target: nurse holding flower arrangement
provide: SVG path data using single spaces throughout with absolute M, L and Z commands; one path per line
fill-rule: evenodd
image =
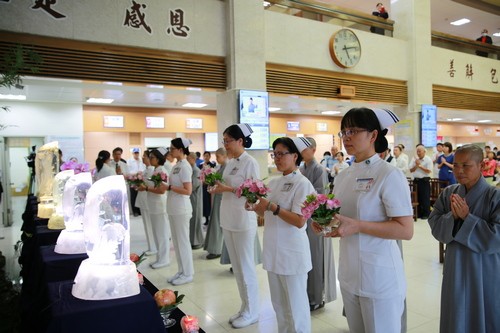
M 348 111 L 342 119 L 339 135 L 348 154 L 355 156 L 355 163 L 335 177 L 333 194 L 342 201 L 342 211 L 334 216 L 339 222 L 339 226 L 326 236 L 340 237 L 339 268 L 338 278 L 350 332 L 370 332 L 401 333 L 404 320 L 404 303 L 406 292 L 406 282 L 402 254 L 397 244 L 397 240 L 410 240 L 413 235 L 412 205 L 406 177 L 399 169 L 381 159 L 378 154 L 388 149 L 388 142 L 385 137 L 389 127 L 400 120 L 392 111 L 383 109 L 354 108 Z M 318 234 L 322 231 L 320 224 L 312 223 L 313 227 Z
M 260 197 L 256 204 L 246 203 L 246 208 L 254 211 L 259 215 L 265 217 L 263 257 L 263 267 L 267 272 L 272 304 L 276 314 L 279 332 L 311 332 L 310 310 L 307 289 L 308 272 L 312 269 L 311 257 L 308 237 L 306 233 L 307 220 L 302 211 L 302 206 L 308 195 L 315 191 L 313 185 L 297 168 L 302 160 L 301 151 L 310 146 L 310 142 L 301 138 L 294 138 L 280 137 L 273 142 L 273 157 L 277 168 L 283 175 L 270 180 L 269 185 L 270 190 L 268 198 Z

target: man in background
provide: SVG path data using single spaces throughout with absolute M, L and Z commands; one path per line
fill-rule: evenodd
M 491 46 L 492 42 L 492 38 L 488 35 L 488 31 L 487 29 L 483 29 L 480 37 L 475 40 L 478 41 L 482 43 L 490 44 Z M 476 51 L 476 55 L 483 57 L 488 57 L 488 53 L 483 51 Z
M 418 211 L 418 218 L 423 219 L 428 219 L 430 212 L 430 179 L 432 176 L 433 163 L 430 157 L 426 156 L 426 152 L 425 147 L 421 144 L 416 145 L 416 156 L 412 158 L 409 167 L 414 179 L 414 183 L 417 185 Z
M 140 157 L 140 148 L 132 148 L 132 157 L 127 161 L 128 173 L 131 174 L 136 174 L 140 172 L 144 173 L 146 167 L 141 158 Z M 130 200 L 132 212 L 134 216 L 140 216 L 140 208 L 136 207 L 135 204 L 138 192 L 135 187 L 130 186 Z

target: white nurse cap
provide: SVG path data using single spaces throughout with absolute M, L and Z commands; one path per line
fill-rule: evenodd
M 246 137 L 250 136 L 253 132 L 252 128 L 248 124 L 244 123 L 241 123 L 236 125 L 240 128 L 245 138 Z
M 399 122 L 399 119 L 396 114 L 395 114 L 391 111 L 387 109 L 375 109 L 373 110 L 377 117 L 381 128 L 382 130 L 386 129 L 396 123 Z
M 293 137 L 295 138 L 291 138 L 297 148 L 300 153 L 307 148 L 311 146 L 311 144 L 309 140 L 307 138 L 303 137 Z

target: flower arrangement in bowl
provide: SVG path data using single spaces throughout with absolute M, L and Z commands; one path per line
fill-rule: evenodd
M 247 179 L 236 189 L 235 193 L 238 198 L 243 197 L 247 198 L 246 199 L 249 204 L 254 204 L 258 203 L 259 197 L 266 197 L 270 190 L 264 183 L 262 180 Z
M 306 196 L 306 199 L 302 205 L 301 211 L 304 218 L 309 219 L 311 218 L 314 222 L 316 222 L 323 227 L 323 235 L 331 232 L 332 228 L 338 227 L 338 225 L 331 225 L 334 215 L 340 212 L 341 202 L 335 198 L 334 194 L 319 194 L 313 193 Z
M 199 177 L 200 181 L 211 187 L 215 186 L 217 181 L 223 181 L 222 175 L 215 170 L 214 168 L 206 167 L 201 169 L 200 175 Z
M 136 265 L 136 269 L 146 258 L 145 257 L 145 252 L 143 252 L 140 256 L 135 253 L 130 253 L 130 260 Z
M 173 291 L 169 289 L 161 289 L 154 294 L 154 298 L 162 316 L 165 327 L 167 328 L 172 326 L 176 323 L 175 319 L 169 318 L 171 312 L 177 308 L 180 303 L 182 303 L 184 296 L 183 294 L 179 295 L 177 291 Z
M 153 182 L 154 183 L 154 187 L 159 187 L 162 182 L 167 182 L 168 177 L 167 176 L 163 171 L 157 172 L 159 171 L 155 171 L 149 180 Z
M 125 178 L 127 182 L 131 187 L 136 188 L 140 186 L 140 185 L 144 183 L 144 175 L 142 171 L 139 171 L 139 172 L 131 174 L 126 175 Z

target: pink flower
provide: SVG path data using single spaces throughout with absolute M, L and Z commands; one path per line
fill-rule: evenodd
M 306 199 L 302 205 L 301 212 L 304 218 L 309 219 L 309 218 L 316 219 L 321 219 L 328 220 L 332 218 L 335 214 L 339 213 L 340 209 L 340 201 L 335 198 L 333 194 L 320 194 L 312 193 L 314 194 L 307 195 Z
M 247 201 L 250 203 L 256 203 L 259 197 L 266 197 L 270 190 L 266 186 L 261 180 L 246 179 L 236 190 L 235 193 L 238 197 L 242 197 L 242 196 L 246 197 Z

